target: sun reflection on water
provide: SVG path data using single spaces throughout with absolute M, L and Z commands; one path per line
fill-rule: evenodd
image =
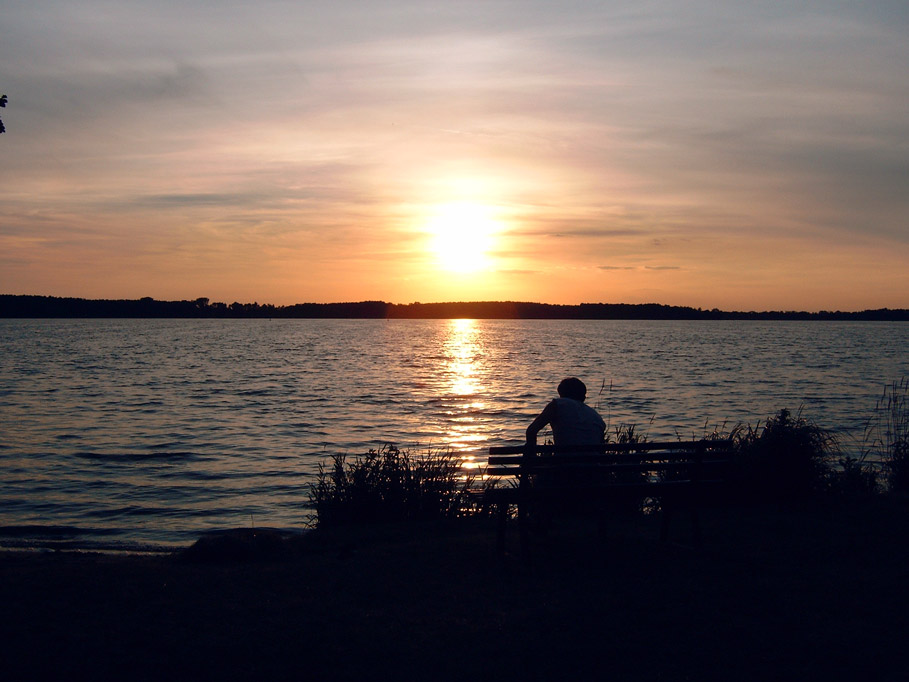
M 475 320 L 467 319 L 450 320 L 444 345 L 445 364 L 442 373 L 448 394 L 447 398 L 449 423 L 445 438 L 453 450 L 464 453 L 469 450 L 475 450 L 489 439 L 485 431 L 485 424 L 487 420 L 483 418 L 487 405 L 482 394 L 488 389 L 483 380 L 485 367 L 484 362 L 485 351 L 480 330 Z M 465 468 L 470 468 L 471 458 L 465 458 Z

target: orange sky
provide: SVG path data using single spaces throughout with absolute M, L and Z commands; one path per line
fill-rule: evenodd
M 899 2 L 861 8 L 800 3 L 638 2 L 284 2 L 61 2 L 39 0 L 3 11 L 7 37 L 0 44 L 0 90 L 9 96 L 0 153 L 0 293 L 116 298 L 209 299 L 228 302 L 526 300 L 556 303 L 649 302 L 722 309 L 855 309 L 909 306 L 909 78 L 909 14 Z

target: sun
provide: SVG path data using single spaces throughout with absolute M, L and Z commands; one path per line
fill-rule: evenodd
M 429 247 L 439 266 L 450 272 L 471 273 L 489 269 L 492 263 L 490 253 L 496 241 L 496 236 L 501 230 L 501 226 L 492 207 L 470 203 L 454 203 L 439 206 L 427 222 L 427 229 L 430 235 Z

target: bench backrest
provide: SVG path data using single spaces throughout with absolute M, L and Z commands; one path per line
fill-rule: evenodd
M 615 443 L 587 446 L 576 446 L 566 450 L 560 450 L 550 445 L 537 446 L 528 451 L 524 445 L 491 447 L 485 474 L 489 476 L 513 476 L 523 479 L 530 474 L 541 473 L 548 470 L 583 470 L 636 472 L 661 476 L 676 474 L 693 475 L 698 478 L 714 475 L 728 464 L 731 454 L 732 440 L 707 440 L 639 443 Z

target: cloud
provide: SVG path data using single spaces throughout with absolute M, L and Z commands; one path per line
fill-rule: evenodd
M 543 270 L 517 269 L 501 269 L 496 271 L 504 275 L 527 276 L 537 276 L 543 274 Z
M 606 271 L 634 271 L 638 270 L 653 271 L 665 271 L 682 270 L 681 266 L 667 265 L 628 265 L 624 266 L 610 265 L 599 265 L 598 269 Z
M 631 229 L 585 228 L 564 229 L 559 226 L 562 221 L 557 220 L 554 224 L 534 228 L 513 230 L 512 234 L 516 236 L 529 237 L 547 237 L 559 239 L 579 239 L 583 240 L 619 238 L 626 237 L 636 237 L 641 235 L 641 231 Z
M 150 195 L 130 201 L 131 204 L 160 208 L 177 208 L 203 206 L 211 206 L 224 207 L 249 205 L 254 199 L 254 195 L 245 195 L 218 193 L 199 193 L 197 194 L 174 194 Z

